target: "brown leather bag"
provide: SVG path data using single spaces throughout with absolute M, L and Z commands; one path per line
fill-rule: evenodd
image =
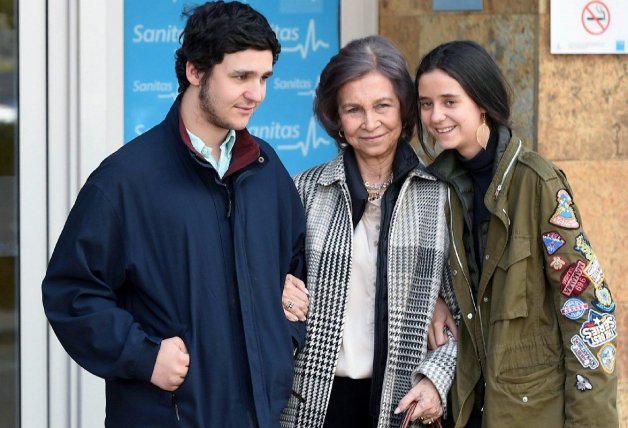
M 411 423 L 411 416 L 415 409 L 417 402 L 415 401 L 410 404 L 406 412 L 405 416 L 401 425 L 401 428 L 409 428 Z M 423 423 L 423 426 L 433 428 L 442 428 L 440 418 L 436 418 L 432 423 L 428 424 Z

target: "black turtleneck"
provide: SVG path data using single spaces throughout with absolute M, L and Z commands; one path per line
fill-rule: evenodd
M 471 159 L 465 159 L 461 155 L 457 154 L 461 166 L 468 172 L 472 182 L 473 188 L 473 214 L 472 233 L 476 260 L 480 275 L 482 270 L 482 261 L 486 244 L 486 240 L 488 224 L 490 220 L 490 214 L 484 202 L 484 198 L 492 179 L 493 166 L 497 147 L 498 132 L 491 132 L 488 144 L 486 150 L 481 150 L 476 156 Z

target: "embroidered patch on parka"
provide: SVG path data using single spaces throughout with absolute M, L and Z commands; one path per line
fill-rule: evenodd
M 570 265 L 566 271 L 561 276 L 561 291 L 565 296 L 579 295 L 589 286 L 589 279 L 584 274 L 584 270 L 587 265 L 583 260 L 577 260 L 577 262 Z
M 607 374 L 612 374 L 615 368 L 616 354 L 616 347 L 612 344 L 606 344 L 598 351 L 597 355 L 602 368 Z
M 616 320 L 614 316 L 606 313 L 602 314 L 591 309 L 589 312 L 589 319 L 583 323 L 580 329 L 580 336 L 584 339 L 585 343 L 592 347 L 598 347 L 616 338 L 617 334 Z
M 560 256 L 553 256 L 553 257 L 549 264 L 551 268 L 557 271 L 561 271 L 566 264 L 566 261 Z
M 616 305 L 613 299 L 611 292 L 605 282 L 600 286 L 595 288 L 594 294 L 595 298 L 592 302 L 593 306 L 594 306 L 599 310 L 606 313 L 610 313 L 614 312 Z
M 576 378 L 576 382 L 575 386 L 576 386 L 578 390 L 583 391 L 591 390 L 594 388 L 593 387 L 588 378 L 577 373 Z
M 593 256 L 593 257 L 584 269 L 584 273 L 594 285 L 594 286 L 599 287 L 602 283 L 604 279 L 604 273 L 602 268 L 596 255 Z
M 584 256 L 587 261 L 591 261 L 594 257 L 594 253 L 592 248 L 589 242 L 586 238 L 582 232 L 576 236 L 575 241 L 573 248 Z
M 572 207 L 573 202 L 571 197 L 565 189 L 562 189 L 557 192 L 556 199 L 558 203 L 554 213 L 549 220 L 549 223 L 567 229 L 576 229 L 580 227 L 574 211 Z
M 572 344 L 570 348 L 574 355 L 581 365 L 585 368 L 595 369 L 599 367 L 599 363 L 593 354 L 586 345 L 580 336 L 574 335 L 571 339 Z
M 569 298 L 565 302 L 560 310 L 561 314 L 568 318 L 572 320 L 576 320 L 582 317 L 589 308 L 588 304 L 580 299 L 576 298 Z
M 542 240 L 548 255 L 552 255 L 565 244 L 565 241 L 559 233 L 555 231 L 550 231 L 542 235 Z

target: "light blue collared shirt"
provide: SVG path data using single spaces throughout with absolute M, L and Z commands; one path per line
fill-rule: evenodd
M 223 142 L 220 146 L 221 151 L 219 160 L 217 162 L 212 154 L 212 148 L 208 147 L 201 139 L 186 128 L 188 134 L 191 142 L 196 151 L 202 155 L 205 160 L 211 164 L 221 178 L 222 178 L 228 169 L 232 158 L 232 152 L 236 138 L 235 130 L 229 130 L 228 134 Z

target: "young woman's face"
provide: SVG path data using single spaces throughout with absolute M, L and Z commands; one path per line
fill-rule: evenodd
M 465 159 L 470 159 L 476 156 L 482 149 L 476 138 L 476 131 L 482 123 L 482 114 L 486 111 L 480 108 L 467 94 L 458 82 L 442 70 L 436 69 L 422 75 L 419 79 L 418 90 L 420 117 L 423 125 L 439 145 L 445 149 L 452 149 L 458 151 Z

